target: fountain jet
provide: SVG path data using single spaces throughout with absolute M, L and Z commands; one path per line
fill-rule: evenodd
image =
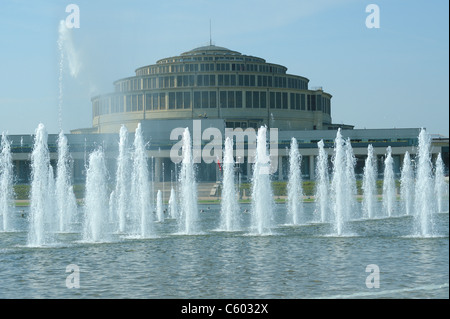
M 225 141 L 225 145 L 223 167 L 223 184 L 221 200 L 221 210 L 220 212 L 221 216 L 220 229 L 227 231 L 236 231 L 240 229 L 239 214 L 239 207 L 235 182 L 235 180 L 233 150 L 233 140 L 228 136 Z
M 303 193 L 301 173 L 301 162 L 302 158 L 300 153 L 299 153 L 297 140 L 292 137 L 291 142 L 289 156 L 289 178 L 287 187 L 288 195 L 288 199 L 287 208 L 289 221 L 287 222 L 296 226 L 305 220 L 302 220 L 303 214 Z

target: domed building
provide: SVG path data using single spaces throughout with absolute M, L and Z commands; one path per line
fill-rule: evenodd
M 76 130 L 71 133 L 117 133 L 123 123 L 132 133 L 140 122 L 151 120 L 189 120 L 203 118 L 224 120 L 227 128 L 257 128 L 263 125 L 281 130 L 318 130 L 335 128 L 331 118 L 331 95 L 320 88 L 312 89 L 308 87 L 309 80 L 303 76 L 288 74 L 285 66 L 266 62 L 263 58 L 246 55 L 216 45 L 209 45 L 196 48 L 178 56 L 160 59 L 154 64 L 137 68 L 134 76 L 121 79 L 114 82 L 114 92 L 92 97 L 93 128 Z

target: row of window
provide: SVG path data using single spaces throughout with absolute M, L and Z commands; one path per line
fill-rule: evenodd
M 140 76 L 156 74 L 178 73 L 187 72 L 199 72 L 222 71 L 244 71 L 251 72 L 274 73 L 278 73 L 285 74 L 286 68 L 276 66 L 268 64 L 223 63 L 186 63 L 182 64 L 162 65 L 155 65 L 138 69 L 135 75 Z
M 261 58 L 249 56 L 244 56 L 238 53 L 228 54 L 220 54 L 213 56 L 209 55 L 204 57 L 203 53 L 198 53 L 202 55 L 200 56 L 187 55 L 176 57 L 162 59 L 157 62 L 158 64 L 165 63 L 191 62 L 192 61 L 219 61 L 223 60 L 232 61 L 258 62 L 265 62 L 265 60 Z
M 252 91 L 216 91 L 197 91 L 192 93 L 189 91 L 179 92 L 166 92 L 139 94 L 133 94 L 122 96 L 117 95 L 101 98 L 93 99 L 93 112 L 94 116 L 117 113 L 130 112 L 161 110 L 189 109 L 194 108 L 238 108 L 251 108 L 255 109 L 262 108 L 299 110 L 308 111 L 321 111 L 327 114 L 331 114 L 330 99 L 320 95 L 280 92 Z
M 121 81 L 115 84 L 115 92 L 126 92 L 153 89 L 191 87 L 195 86 L 199 87 L 212 86 L 230 86 L 265 87 L 286 88 L 307 90 L 308 86 L 307 81 L 298 78 L 282 76 L 263 75 L 235 74 L 209 74 L 205 75 L 186 75 L 170 76 L 156 77 L 134 78 Z

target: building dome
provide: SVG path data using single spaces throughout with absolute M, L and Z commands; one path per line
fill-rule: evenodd
M 198 47 L 175 56 L 161 59 L 154 64 L 140 67 L 135 70 L 135 75 L 115 81 L 113 93 L 99 95 L 92 98 L 93 116 L 93 127 L 89 132 L 107 133 L 118 132 L 123 123 L 133 132 L 139 122 L 155 120 L 189 120 L 201 118 L 218 119 L 224 120 L 226 127 L 237 128 L 257 127 L 265 125 L 283 130 L 327 129 L 332 126 L 331 117 L 331 95 L 320 89 L 308 89 L 309 80 L 303 76 L 288 74 L 285 66 L 267 62 L 262 58 L 243 54 L 237 51 L 211 44 Z
M 180 55 L 184 56 L 186 55 L 207 54 L 211 54 L 215 53 L 220 54 L 232 54 L 241 55 L 241 53 L 236 51 L 233 51 L 229 49 L 223 47 L 217 46 L 210 44 L 210 45 L 198 47 L 186 52 L 185 52 Z

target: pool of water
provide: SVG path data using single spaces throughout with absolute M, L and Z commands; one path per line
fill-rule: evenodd
M 429 238 L 413 237 L 414 219 L 409 216 L 349 221 L 346 236 L 334 236 L 331 224 L 308 222 L 302 225 L 286 225 L 286 204 L 276 204 L 274 213 L 275 225 L 270 235 L 254 235 L 249 230 L 250 214 L 242 213 L 242 232 L 218 232 L 220 205 L 199 205 L 201 234 L 193 235 L 179 235 L 177 220 L 167 220 L 162 223 L 155 223 L 155 237 L 147 239 L 134 239 L 116 234 L 109 243 L 82 243 L 80 231 L 56 235 L 55 244 L 43 247 L 27 247 L 28 208 L 17 208 L 14 221 L 15 231 L 0 233 L 0 298 L 198 298 L 202 299 L 255 298 L 289 299 L 294 298 L 449 298 L 449 212 L 435 215 L 436 235 Z M 71 263 L 79 268 L 79 288 L 68 289 L 65 281 L 72 273 L 65 270 Z M 367 288 L 366 279 L 373 274 L 365 271 L 368 265 L 376 265 L 379 269 L 379 288 Z M 305 203 L 305 213 L 313 220 L 314 203 Z M 250 209 L 249 205 L 242 204 L 241 210 Z

